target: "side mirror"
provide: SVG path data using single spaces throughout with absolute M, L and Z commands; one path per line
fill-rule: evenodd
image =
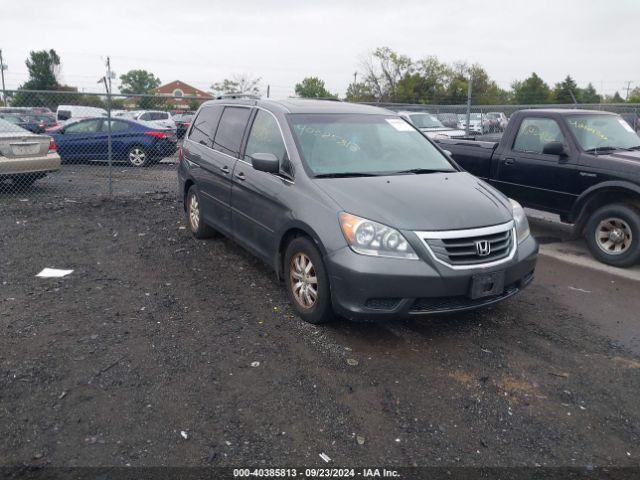
M 543 147 L 542 153 L 545 154 L 561 156 L 565 156 L 568 155 L 562 142 L 554 141 L 546 143 Z
M 271 173 L 279 173 L 279 161 L 277 157 L 273 154 L 269 153 L 255 153 L 250 156 L 252 165 L 255 170 Z

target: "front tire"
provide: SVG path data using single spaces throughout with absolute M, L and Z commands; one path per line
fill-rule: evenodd
M 628 267 L 640 262 L 640 210 L 634 206 L 627 204 L 613 204 L 601 207 L 590 216 L 586 225 L 585 234 L 588 247 L 595 258 L 606 264 L 618 267 Z
M 320 252 L 313 242 L 308 237 L 296 237 L 287 246 L 284 259 L 284 274 L 287 293 L 291 303 L 299 315 L 304 321 L 314 324 L 326 323 L 335 319 L 335 315 L 332 309 L 330 285 L 327 273 Z
M 200 193 L 196 185 L 192 185 L 187 193 L 185 209 L 186 213 L 186 218 L 189 230 L 196 239 L 204 239 L 212 237 L 216 232 L 204 222 L 203 210 Z

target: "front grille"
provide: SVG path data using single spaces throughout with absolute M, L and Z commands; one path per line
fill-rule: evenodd
M 498 295 L 476 299 L 472 299 L 466 296 L 444 297 L 440 297 L 420 298 L 416 299 L 414 303 L 410 309 L 410 313 L 431 313 L 452 311 L 470 309 L 493 303 L 511 296 L 518 292 L 518 287 L 514 284 L 505 289 L 503 293 Z
M 448 265 L 454 266 L 471 266 L 480 265 L 505 259 L 510 256 L 513 250 L 515 240 L 511 222 L 502 226 L 492 227 L 474 230 L 468 230 L 458 233 L 454 231 L 438 233 L 439 232 L 417 232 L 436 259 Z
M 400 301 L 400 298 L 370 298 L 364 303 L 367 308 L 379 310 L 393 310 L 397 306 Z

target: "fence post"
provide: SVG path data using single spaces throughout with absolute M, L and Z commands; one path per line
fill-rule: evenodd
M 111 88 L 111 80 L 110 59 L 111 58 L 107 57 L 107 75 L 105 85 L 107 88 L 107 109 L 108 131 L 107 143 L 108 151 L 108 163 L 109 167 L 108 176 L 108 190 L 109 196 L 112 196 L 113 191 L 112 184 L 112 130 L 111 113 L 112 109 Z
M 472 86 L 472 77 L 471 75 L 469 76 L 468 87 L 467 99 L 466 118 L 466 124 L 465 135 L 469 137 L 470 131 L 470 118 L 471 108 Z

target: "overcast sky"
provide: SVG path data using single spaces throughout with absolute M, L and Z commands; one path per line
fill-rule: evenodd
M 214 82 L 241 72 L 263 78 L 262 85 L 270 84 L 273 97 L 292 95 L 294 84 L 309 75 L 321 76 L 330 90 L 343 95 L 365 55 L 377 46 L 388 46 L 415 59 L 432 54 L 447 62 L 461 60 L 480 63 L 503 88 L 535 71 L 551 85 L 570 73 L 582 87 L 591 81 L 600 92 L 626 94 L 626 81 L 632 81 L 632 88 L 640 86 L 640 0 L 511 0 L 365 1 L 331 0 L 213 1 L 117 0 L 99 1 L 77 0 L 0 0 L 0 46 L 9 69 L 5 72 L 7 88 L 15 88 L 28 78 L 24 62 L 30 50 L 54 48 L 62 58 L 62 81 L 88 91 L 99 91 L 98 78 L 103 75 L 105 56 L 110 55 L 113 69 L 118 75 L 137 67 L 156 73 L 163 83 L 179 79 L 205 90 Z

